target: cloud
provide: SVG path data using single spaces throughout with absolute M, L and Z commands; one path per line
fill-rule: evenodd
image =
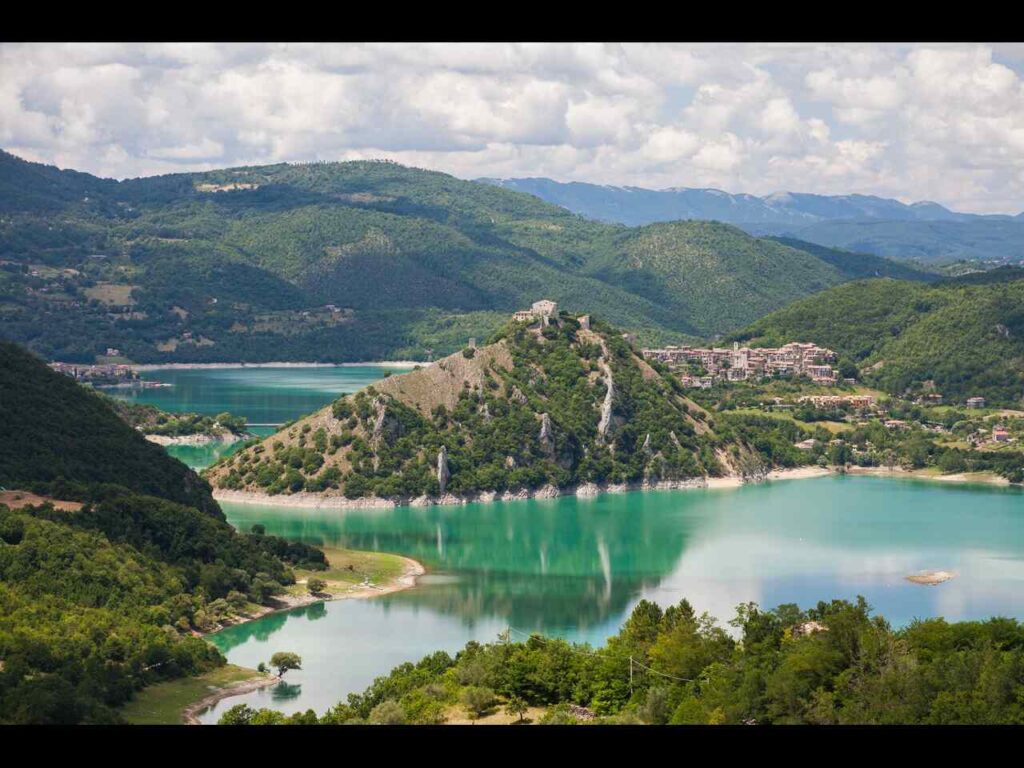
M 252 163 L 385 157 L 466 177 L 548 175 L 559 179 L 654 187 L 707 186 L 760 194 L 783 190 L 836 194 L 856 192 L 893 196 L 907 201 L 929 198 L 962 210 L 1018 213 L 1024 206 L 1024 48 L 1018 45 L 610 44 L 161 44 L 0 44 L 0 147 L 29 158 L 117 178 Z

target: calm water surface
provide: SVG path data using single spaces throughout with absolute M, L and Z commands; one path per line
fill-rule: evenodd
M 155 405 L 167 411 L 218 414 L 226 411 L 247 418 L 252 433 L 262 436 L 272 435 L 278 425 L 319 409 L 343 394 L 354 392 L 379 380 L 388 373 L 403 373 L 407 368 L 376 365 L 301 367 L 243 367 L 204 369 L 155 369 L 141 372 L 142 379 L 168 383 L 169 387 L 145 389 L 107 389 L 108 394 L 133 402 Z M 170 446 L 167 451 L 196 470 L 210 465 L 220 457 L 237 449 L 238 444 L 213 443 L 200 446 Z
M 288 711 L 326 709 L 403 661 L 414 661 L 439 648 L 455 652 L 471 639 L 489 641 L 507 627 L 523 632 L 537 631 L 598 645 L 615 632 L 638 600 L 645 597 L 666 606 L 685 598 L 726 622 L 739 602 L 754 601 L 767 607 L 793 602 L 805 607 L 823 599 L 864 597 L 896 626 L 918 617 L 941 615 L 951 620 L 1024 614 L 1024 495 L 1020 490 L 862 477 L 828 477 L 725 490 L 639 493 L 467 506 L 348 512 L 223 504 L 230 521 L 243 530 L 260 521 L 270 533 L 313 543 L 402 553 L 423 562 L 430 572 L 417 588 L 376 599 L 338 601 L 282 613 L 224 631 L 211 638 L 233 662 L 253 667 L 280 649 L 301 654 L 305 669 L 289 675 L 289 684 L 228 700 L 204 716 L 215 722 L 223 708 L 243 701 Z M 912 584 L 903 577 L 922 568 L 956 570 L 959 578 L 933 588 Z
M 1005 615 L 1024 618 L 1024 492 L 1009 489 L 863 477 L 826 477 L 726 490 L 641 493 L 451 507 L 341 512 L 252 505 L 222 505 L 231 522 L 244 531 L 258 521 L 274 534 L 318 544 L 401 553 L 421 561 L 430 571 L 415 589 L 371 600 L 343 600 L 284 612 L 222 631 L 211 638 L 232 662 L 253 667 L 281 649 L 301 654 L 304 670 L 288 673 L 288 683 L 225 701 L 202 717 L 214 723 L 224 708 L 243 701 L 289 712 L 312 708 L 320 713 L 399 664 L 442 648 L 453 653 L 471 639 L 488 641 L 510 626 L 516 633 L 537 631 L 598 645 L 614 632 L 642 597 L 666 606 L 684 598 L 726 622 L 739 602 L 754 601 L 766 607 L 792 602 L 807 607 L 821 599 L 864 597 L 896 626 L 920 617 L 941 615 L 953 620 Z M 257 425 L 287 422 L 380 379 L 388 369 L 377 366 L 316 368 L 238 368 L 147 371 L 144 377 L 171 383 L 172 387 L 116 394 L 174 411 L 238 413 Z M 921 569 L 956 570 L 958 578 L 933 588 L 911 584 L 903 577 Z M 174 447 L 171 452 L 197 468 L 210 464 L 223 447 Z M 266 435 L 273 427 L 253 428 Z

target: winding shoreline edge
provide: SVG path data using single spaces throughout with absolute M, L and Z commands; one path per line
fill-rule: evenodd
M 307 595 L 282 599 L 284 605 L 255 613 L 222 628 L 223 629 L 248 623 L 272 614 L 319 603 L 347 599 L 368 599 L 414 588 L 419 577 L 425 575 L 426 569 L 420 562 L 405 556 L 395 555 L 403 560 L 405 567 L 401 575 L 382 586 L 369 586 L 357 585 L 339 593 L 325 593 L 321 596 Z M 211 692 L 200 700 L 189 705 L 181 712 L 185 725 L 202 725 L 199 715 L 222 700 L 274 685 L 281 681 L 278 677 L 261 675 Z M 205 637 L 216 632 L 204 633 Z
M 340 495 L 325 495 L 302 492 L 286 495 L 271 495 L 247 491 L 215 489 L 213 494 L 216 501 L 316 509 L 389 509 L 406 506 L 413 507 L 438 506 L 463 506 L 468 504 L 516 501 L 531 499 L 551 499 L 563 496 L 576 496 L 587 499 L 604 494 L 640 491 L 696 490 L 737 488 L 745 484 L 738 476 L 725 476 L 651 482 L 598 485 L 590 483 L 563 488 L 547 485 L 535 489 L 512 492 L 483 492 L 467 495 L 445 494 L 439 497 L 393 498 L 364 498 L 350 499 Z M 767 481 L 820 477 L 831 474 L 831 470 L 818 467 L 802 467 L 791 469 L 773 471 L 766 477 Z
M 247 491 L 214 489 L 213 496 L 219 502 L 330 510 L 391 509 L 400 507 L 463 506 L 468 504 L 516 501 L 532 499 L 550 499 L 566 496 L 589 498 L 604 494 L 641 491 L 697 490 L 738 488 L 746 484 L 737 476 L 725 476 L 666 481 L 601 485 L 590 483 L 563 488 L 547 485 L 536 489 L 513 492 L 484 492 L 468 495 L 445 494 L 439 497 L 393 498 L 365 498 L 349 499 L 340 495 L 325 495 L 303 492 L 285 495 L 272 495 Z M 946 483 L 971 484 L 1011 487 L 1009 480 L 989 472 L 938 475 L 897 468 L 890 470 L 883 467 L 848 467 L 845 471 L 814 466 L 770 471 L 765 481 L 808 479 L 832 475 L 875 476 Z

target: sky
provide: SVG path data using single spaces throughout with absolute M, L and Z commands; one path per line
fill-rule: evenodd
M 116 178 L 288 161 L 385 158 L 466 178 L 544 176 L 558 180 L 647 187 L 709 187 L 761 195 L 779 191 L 875 194 L 907 201 L 932 200 L 960 211 L 1015 214 L 1024 209 L 1024 44 L 178 44 L 154 44 L 0 44 L 0 147 L 27 159 Z

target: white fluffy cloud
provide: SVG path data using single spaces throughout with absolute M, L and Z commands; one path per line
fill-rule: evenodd
M 874 193 L 909 200 L 932 199 L 962 210 L 1015 213 L 1024 207 L 1024 47 L 1007 45 L 435 44 L 165 44 L 0 45 L 0 146 L 23 157 L 109 176 L 123 177 L 253 163 L 385 157 L 462 176 L 530 176 L 654 187 L 707 186 L 760 194 L 783 190 L 829 193 Z

